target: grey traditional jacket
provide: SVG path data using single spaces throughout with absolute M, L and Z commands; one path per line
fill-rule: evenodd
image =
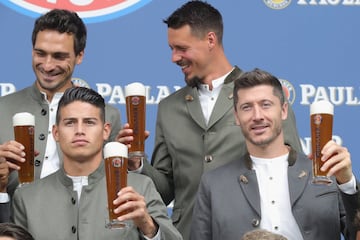
M 191 240 L 241 239 L 242 235 L 251 230 L 259 228 L 261 221 L 260 196 L 256 173 L 251 166 L 251 159 L 247 153 L 245 156 L 203 175 L 200 185 L 195 205 L 191 231 Z M 289 190 L 292 212 L 302 234 L 304 240 L 339 240 L 342 232 L 347 240 L 355 240 L 356 230 L 353 225 L 354 216 L 360 205 L 359 191 L 353 195 L 342 193 L 335 184 L 328 186 L 316 186 L 309 183 L 312 177 L 312 165 L 310 160 L 303 154 L 291 151 L 288 158 L 289 165 L 288 170 L 288 178 Z
M 39 155 L 35 157 L 34 161 L 35 169 L 35 178 L 38 179 L 41 173 L 47 141 L 49 134 L 49 130 L 52 126 L 49 127 L 49 111 L 56 111 L 56 109 L 49 109 L 49 104 L 34 83 L 32 86 L 23 89 L 17 92 L 4 96 L 0 98 L 0 111 L 1 115 L 0 120 L 0 125 L 1 129 L 0 134 L 0 143 L 2 144 L 7 141 L 14 140 L 14 136 L 12 124 L 12 117 L 15 113 L 22 112 L 31 112 L 35 117 L 35 149 L 39 151 Z M 120 114 L 119 110 L 110 105 L 106 105 L 106 121 L 110 122 L 112 126 L 111 134 L 109 139 L 115 139 L 116 136 L 121 128 Z M 9 186 L 9 190 L 10 196 L 14 189 L 14 186 Z M 13 171 L 14 175 L 16 175 L 16 171 Z M 57 152 L 60 152 L 59 147 Z
M 83 186 L 80 201 L 77 196 L 77 192 L 73 190 L 73 181 L 67 176 L 62 168 L 55 173 L 26 186 L 20 188 L 15 191 L 13 202 L 14 217 L 13 221 L 29 230 L 36 240 L 117 240 L 126 239 L 130 240 L 143 239 L 142 236 L 134 224 L 128 231 L 117 230 L 113 230 L 105 228 L 105 223 L 108 218 L 106 187 L 106 180 L 104 168 L 103 162 L 98 169 L 88 177 L 88 186 Z M 166 240 L 175 240 L 182 239 L 180 234 L 172 224 L 170 219 L 167 214 L 167 210 L 151 179 L 142 175 L 129 173 L 128 178 L 128 185 L 132 186 L 137 192 L 145 197 L 148 211 L 159 226 L 161 233 L 161 239 Z
M 205 121 L 200 103 L 197 89 L 186 86 L 159 102 L 156 129 L 155 146 L 152 158 L 151 165 L 145 161 L 143 173 L 151 177 L 166 204 L 175 199 L 172 218 L 174 224 L 180 231 L 185 239 L 189 239 L 190 225 L 194 201 L 201 177 L 203 173 L 236 159 L 240 158 L 245 152 L 246 147 L 240 127 L 236 125 L 233 110 L 233 90 L 234 82 L 241 74 L 241 70 L 236 66 L 225 80 L 212 113 L 208 125 Z M 293 146 L 297 150 L 302 151 L 293 111 L 289 106 L 288 119 L 283 123 L 285 142 Z

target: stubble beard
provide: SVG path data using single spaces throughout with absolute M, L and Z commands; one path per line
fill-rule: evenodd
M 260 140 L 257 141 L 250 137 L 250 134 L 247 132 L 243 131 L 244 135 L 244 138 L 248 140 L 249 142 L 255 146 L 261 147 L 265 147 L 269 145 L 281 134 L 282 130 L 280 127 L 276 127 L 276 128 L 273 132 L 273 133 L 270 137 L 266 139 Z
M 192 88 L 199 86 L 199 84 L 203 83 L 202 82 L 202 78 L 201 80 L 200 78 L 196 76 L 192 78 L 190 78 L 188 79 L 186 75 L 185 77 L 185 81 L 187 85 L 188 86 Z

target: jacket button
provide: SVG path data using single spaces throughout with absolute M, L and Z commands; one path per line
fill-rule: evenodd
M 39 136 L 39 140 L 44 140 L 46 138 L 44 134 L 40 134 Z
M 75 205 L 76 203 L 76 199 L 72 197 L 71 200 L 72 204 Z
M 206 155 L 204 159 L 206 163 L 207 162 L 208 163 L 212 161 L 213 159 L 212 155 Z
M 75 235 L 76 231 L 76 227 L 74 226 L 72 226 L 72 233 L 74 233 Z
M 36 159 L 34 165 L 37 167 L 39 167 L 41 164 L 40 160 Z
M 45 116 L 47 113 L 48 112 L 44 109 L 41 110 L 41 115 Z
M 257 219 L 253 219 L 252 222 L 252 226 L 254 227 L 258 227 L 260 223 L 261 222 Z

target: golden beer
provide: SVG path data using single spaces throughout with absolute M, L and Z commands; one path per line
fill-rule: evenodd
M 24 149 L 25 155 L 25 162 L 17 162 L 16 164 L 20 166 L 20 170 L 18 172 L 19 183 L 21 184 L 30 183 L 34 181 L 34 142 L 35 122 L 35 118 L 32 114 L 25 112 L 21 112 L 23 113 L 18 113 L 13 116 L 13 122 L 15 142 L 16 141 L 20 143 L 26 148 Z
M 327 101 L 322 100 L 313 103 L 310 107 L 311 131 L 311 141 L 313 161 L 313 183 L 318 184 L 331 184 L 332 180 L 327 176 L 327 172 L 328 171 L 324 172 L 320 170 L 324 162 L 320 160 L 322 156 L 321 151 L 325 144 L 332 139 L 333 117 L 333 105 Z
M 105 169 L 106 175 L 107 193 L 108 205 L 109 221 L 106 225 L 107 228 L 122 228 L 126 227 L 126 223 L 118 222 L 117 217 L 127 213 L 123 212 L 116 214 L 114 213 L 114 209 L 118 207 L 113 204 L 114 200 L 118 197 L 117 194 L 121 189 L 127 186 L 127 175 L 128 155 L 128 151 L 127 146 L 118 142 L 108 142 L 104 147 L 104 151 Z
M 135 82 L 137 83 L 128 84 L 125 88 L 126 102 L 126 109 L 128 122 L 132 130 L 133 128 L 133 136 L 134 140 L 132 141 L 131 146 L 129 150 L 129 157 L 136 156 L 140 156 L 140 157 L 144 156 L 145 148 L 145 134 L 146 108 L 145 87 L 143 84 Z

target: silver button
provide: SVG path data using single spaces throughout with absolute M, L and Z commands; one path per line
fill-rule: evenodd
M 213 159 L 212 155 L 205 155 L 205 159 L 204 157 L 205 161 L 206 162 L 208 163 L 211 162 Z
M 252 226 L 254 227 L 258 227 L 260 223 L 259 219 L 253 219 L 252 222 Z

